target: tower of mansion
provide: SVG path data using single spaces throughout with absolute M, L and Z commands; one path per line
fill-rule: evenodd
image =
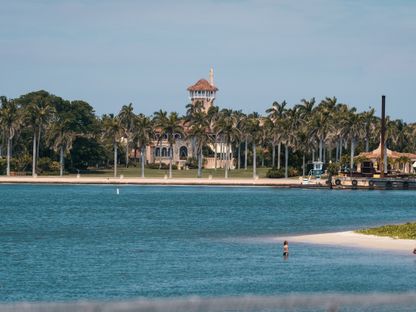
M 215 87 L 214 80 L 214 75 L 212 67 L 209 74 L 209 82 L 205 79 L 201 79 L 196 83 L 188 88 L 189 94 L 189 98 L 194 106 L 197 101 L 202 102 L 206 112 L 212 106 L 215 99 L 218 88 Z

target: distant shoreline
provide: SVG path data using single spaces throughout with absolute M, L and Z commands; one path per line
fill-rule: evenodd
M 361 234 L 351 231 L 344 231 L 346 232 L 323 233 L 318 234 L 300 235 L 274 238 L 279 241 L 288 240 L 289 242 L 304 243 L 322 245 L 331 245 L 343 247 L 351 247 L 355 248 L 383 250 L 396 251 L 412 253 L 414 248 L 416 248 L 416 241 L 411 239 L 397 239 L 389 237 Z
M 63 177 L 41 176 L 36 177 L 26 176 L 14 176 L 10 177 L 4 176 L 0 176 L 0 184 L 80 184 L 129 185 L 199 185 L 236 186 L 265 186 L 288 187 L 322 187 L 322 185 L 317 184 L 303 185 L 301 180 L 297 179 L 253 179 L 239 178 L 235 179 L 231 178 L 227 179 L 210 178 L 174 178 L 170 179 L 160 178 L 140 178 L 88 177 Z

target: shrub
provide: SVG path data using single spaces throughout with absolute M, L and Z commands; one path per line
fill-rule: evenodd
M 6 174 L 7 166 L 7 160 L 4 158 L 0 158 L 0 175 L 4 175 Z
M 189 157 L 187 160 L 185 165 L 190 169 L 194 169 L 198 168 L 198 161 L 196 157 Z
M 38 170 L 39 168 L 41 172 L 48 171 L 52 171 L 50 170 L 52 161 L 50 158 L 46 157 L 41 157 L 43 158 L 39 158 L 38 162 L 37 160 L 37 164 Z
M 50 164 L 50 171 L 56 172 L 60 170 L 60 163 L 57 161 L 52 161 Z
M 147 168 L 152 169 L 159 169 L 159 163 L 150 163 L 146 165 Z M 161 165 L 160 169 L 168 170 L 169 168 L 169 164 L 161 163 Z M 177 165 L 173 164 L 172 165 L 172 169 L 175 170 L 177 169 Z
M 20 172 L 25 171 L 29 169 L 31 169 L 31 162 L 32 160 L 30 155 L 26 154 L 22 155 L 17 158 L 11 158 L 10 161 L 10 170 L 12 171 L 16 171 Z M 5 158 L 0 158 L 0 175 L 5 175 L 7 170 L 7 159 Z
M 278 168 L 273 168 L 269 170 L 268 171 L 266 175 L 269 178 L 284 178 L 285 176 L 285 170 L 284 168 L 276 169 Z M 288 167 L 288 177 L 298 176 L 299 174 L 299 170 L 293 167 Z
M 273 169 L 269 169 L 266 175 L 268 179 L 269 178 L 284 178 L 285 174 L 285 173 L 284 169 L 280 169 L 272 168 Z

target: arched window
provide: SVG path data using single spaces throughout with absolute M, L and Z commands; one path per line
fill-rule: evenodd
M 187 147 L 183 146 L 181 148 L 180 146 L 179 155 L 181 160 L 186 160 L 188 156 L 188 152 Z
M 160 148 L 158 147 L 156 148 L 155 149 L 155 156 L 158 157 L 160 156 Z
M 180 140 L 181 139 L 181 135 L 177 133 L 176 135 L 175 133 L 175 139 Z
M 166 148 L 162 148 L 162 157 L 167 157 L 167 149 Z

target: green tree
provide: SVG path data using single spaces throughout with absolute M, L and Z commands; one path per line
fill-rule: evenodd
M 126 140 L 126 152 L 125 156 L 126 168 L 128 167 L 129 161 L 130 143 L 132 139 L 133 133 L 133 129 L 136 116 L 134 112 L 134 109 L 132 103 L 131 103 L 127 105 L 123 105 L 118 115 L 124 131 L 124 137 Z
M 32 131 L 33 136 L 32 155 L 32 175 L 35 176 L 36 174 L 36 161 L 39 154 L 39 147 L 42 127 L 49 122 L 56 112 L 55 107 L 51 103 L 49 94 L 42 91 L 37 92 L 28 94 L 20 98 L 19 101 L 25 103 L 24 109 L 26 116 L 25 117 L 26 122 Z
M 272 167 L 276 166 L 275 165 L 275 149 L 277 144 L 278 150 L 277 168 L 280 169 L 281 163 L 280 165 L 281 155 L 281 145 L 282 137 L 281 135 L 283 131 L 282 127 L 283 123 L 284 115 L 287 109 L 286 106 L 287 104 L 285 100 L 281 104 L 275 101 L 270 108 L 266 110 L 266 112 L 270 121 L 269 127 L 270 127 L 272 134 L 271 140 L 272 144 Z
M 212 141 L 211 136 L 209 130 L 210 130 L 209 125 L 210 127 L 209 118 L 208 120 L 207 115 L 204 111 L 194 112 L 192 116 L 188 116 L 188 123 L 189 127 L 188 131 L 188 138 L 194 140 L 196 144 L 196 151 L 198 163 L 198 167 L 197 176 L 199 179 L 202 175 L 203 150 L 203 148 L 206 146 Z
M 253 112 L 253 113 L 248 115 L 247 126 L 246 124 L 245 130 L 249 136 L 252 145 L 253 161 L 253 178 L 254 180 L 257 176 L 257 155 L 256 150 L 257 144 L 260 140 L 261 135 L 260 118 L 259 114 L 257 112 Z
M 150 118 L 140 113 L 135 119 L 134 130 L 134 137 L 141 152 L 141 176 L 143 179 L 145 175 L 146 151 L 146 147 L 152 140 L 154 136 L 154 129 L 153 124 Z
M 161 129 L 161 133 L 163 133 L 167 136 L 167 140 L 169 144 L 169 178 L 172 178 L 172 172 L 173 150 L 173 145 L 174 145 L 176 141 L 177 135 L 184 136 L 184 133 L 181 121 L 178 116 L 177 112 L 172 112 L 166 119 L 163 124 L 160 124 Z
M 159 151 L 163 150 L 162 149 L 162 142 L 165 134 L 164 134 L 162 130 L 168 119 L 168 116 L 166 111 L 160 110 L 156 112 L 154 112 L 154 115 L 153 122 L 156 129 L 157 144 L 159 144 Z M 161 155 L 160 153 L 159 155 L 159 169 L 161 169 L 162 160 Z
M 54 151 L 59 153 L 60 172 L 60 176 L 63 176 L 64 168 L 65 165 L 64 158 L 65 153 L 69 153 L 71 151 L 73 143 L 77 136 L 77 133 L 73 130 L 72 123 L 71 114 L 67 113 L 65 114 L 61 113 L 56 115 L 55 119 L 50 123 L 46 133 L 47 141 Z
M 104 115 L 102 119 L 103 121 L 103 137 L 106 137 L 111 138 L 114 152 L 114 177 L 118 176 L 117 175 L 117 155 L 118 143 L 122 137 L 124 133 L 124 130 L 121 123 L 120 119 L 112 114 L 108 115 Z
M 10 176 L 10 165 L 12 146 L 12 141 L 16 133 L 20 127 L 22 122 L 22 116 L 21 111 L 18 104 L 13 100 L 8 99 L 3 96 L 0 99 L 1 103 L 0 114 L 0 128 L 2 128 L 5 134 L 6 139 L 7 143 L 7 159 L 6 172 L 7 176 Z
M 240 132 L 236 126 L 237 122 L 235 116 L 233 115 L 231 110 L 223 109 L 220 114 L 220 117 L 216 125 L 216 129 L 219 134 L 221 138 L 221 143 L 225 145 L 225 169 L 224 173 L 226 178 L 228 178 L 228 173 L 230 166 L 230 154 L 231 152 L 230 147 L 231 143 L 235 138 L 239 136 Z
M 284 129 L 283 137 L 285 148 L 285 178 L 289 177 L 288 176 L 288 167 L 289 147 L 295 150 L 297 149 L 298 137 L 298 131 L 302 126 L 303 122 L 302 116 L 299 111 L 299 108 L 295 106 L 295 107 L 286 111 L 284 121 L 284 125 L 283 129 Z

